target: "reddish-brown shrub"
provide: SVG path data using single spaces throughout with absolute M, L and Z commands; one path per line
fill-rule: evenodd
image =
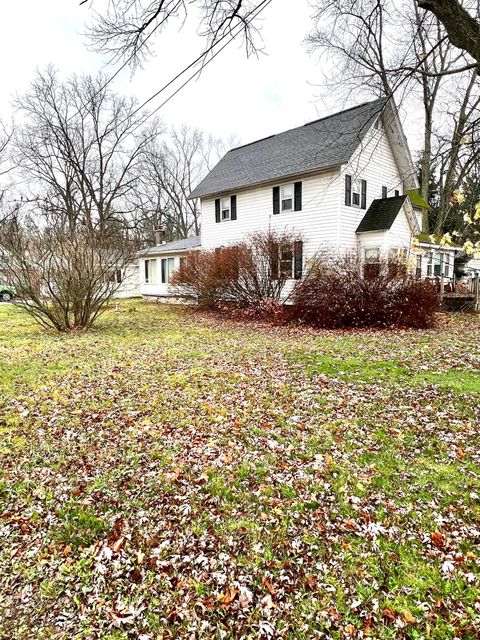
M 317 260 L 311 265 L 305 278 L 297 284 L 291 296 L 291 304 L 288 310 L 288 315 L 291 320 L 318 327 L 330 328 L 398 326 L 420 328 L 431 327 L 435 321 L 435 314 L 439 309 L 439 298 L 434 286 L 424 281 L 418 280 L 409 271 L 405 262 L 394 259 L 388 259 L 375 263 L 362 263 L 355 255 L 343 256 Z
M 195 297 L 201 306 L 213 308 L 226 303 L 242 308 L 261 309 L 267 300 L 278 303 L 285 284 L 290 275 L 282 269 L 280 258 L 282 247 L 292 247 L 299 242 L 298 236 L 287 232 L 281 233 L 270 231 L 253 234 L 243 242 L 231 247 L 224 247 L 211 251 L 191 251 L 172 278 L 172 284 L 186 293 Z

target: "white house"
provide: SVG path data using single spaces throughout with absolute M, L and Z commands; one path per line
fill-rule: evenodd
M 406 192 L 418 188 L 415 169 L 393 100 L 382 98 L 230 150 L 193 191 L 189 198 L 201 198 L 201 235 L 187 240 L 162 244 L 147 250 L 140 258 L 141 293 L 146 296 L 169 296 L 169 278 L 188 251 L 199 248 L 210 250 L 237 243 L 253 232 L 270 229 L 292 231 L 301 234 L 303 240 L 295 256 L 293 250 L 278 259 L 291 261 L 291 274 L 299 277 L 302 265 L 320 251 L 336 251 L 357 250 L 364 260 L 374 261 L 390 253 L 410 254 L 413 237 L 422 231 L 422 209 L 414 206 Z

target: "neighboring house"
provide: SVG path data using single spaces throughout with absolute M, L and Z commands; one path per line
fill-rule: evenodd
M 125 266 L 119 267 L 112 271 L 111 277 L 111 281 L 119 285 L 112 298 L 118 299 L 136 297 L 140 296 L 140 275 L 139 273 L 140 267 L 137 260 Z
M 453 245 L 445 245 L 429 242 L 419 241 L 415 247 L 415 271 L 418 278 L 443 279 L 445 283 L 450 283 L 454 281 L 454 262 L 456 254 L 459 248 Z
M 172 275 L 180 266 L 180 260 L 190 251 L 200 248 L 200 236 L 195 236 L 186 239 L 165 243 L 160 243 L 153 247 L 143 250 L 139 255 L 139 272 L 140 292 L 143 296 L 168 297 L 172 295 L 170 288 L 170 280 Z
M 201 198 L 201 236 L 159 245 L 143 252 L 140 258 L 141 293 L 145 295 L 170 296 L 169 278 L 189 250 L 200 248 L 210 250 L 240 242 L 253 232 L 271 230 L 299 232 L 304 240 L 296 254 L 292 250 L 278 257 L 285 269 L 285 258 L 291 261 L 291 276 L 299 275 L 298 264 L 304 265 L 319 252 L 358 251 L 363 260 L 374 262 L 389 254 L 410 255 L 413 238 L 422 231 L 422 208 L 406 194 L 418 188 L 416 173 L 398 115 L 393 101 L 382 98 L 230 150 L 194 190 L 189 198 Z

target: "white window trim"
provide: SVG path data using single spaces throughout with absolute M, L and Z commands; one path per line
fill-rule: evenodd
M 168 257 L 164 258 L 161 258 L 161 271 L 160 276 L 161 284 L 166 284 L 166 285 L 170 284 L 171 277 L 175 270 L 175 259 L 172 257 Z M 162 278 L 164 269 L 163 266 L 165 263 L 165 283 Z
M 295 251 L 293 245 L 287 245 L 279 247 L 278 262 L 278 270 L 280 275 L 283 274 L 281 266 L 283 262 L 284 263 L 289 262 L 290 264 L 289 271 L 290 275 L 286 275 L 287 279 L 293 279 L 295 271 Z M 283 251 L 291 253 L 291 260 L 282 260 Z
M 155 258 L 145 259 L 144 274 L 144 284 L 157 284 L 157 259 Z M 150 273 L 150 268 L 147 263 L 154 265 L 153 272 L 155 273 Z
M 295 207 L 295 188 L 294 183 L 289 183 L 280 186 L 280 212 L 293 212 Z M 284 198 L 284 189 L 288 188 L 292 189 L 291 190 L 291 197 Z M 291 208 L 284 208 L 284 202 L 288 200 L 292 201 L 291 202 Z
M 365 262 L 376 263 L 380 262 L 380 247 L 365 247 L 364 250 L 364 258 Z M 368 255 L 370 253 L 374 254 L 372 256 Z
M 356 208 L 360 208 L 361 206 L 361 180 L 359 179 L 352 178 L 352 183 L 351 202 L 351 206 Z M 354 203 L 354 195 L 358 193 L 358 204 Z
M 231 199 L 229 195 L 228 197 L 224 197 L 220 199 L 220 220 L 221 222 L 225 221 L 229 221 L 231 218 Z M 228 207 L 224 207 L 224 202 L 228 202 Z M 226 213 L 225 217 L 224 213 Z

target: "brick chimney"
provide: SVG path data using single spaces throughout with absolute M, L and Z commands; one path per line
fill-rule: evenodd
M 165 230 L 162 228 L 158 228 L 154 230 L 154 233 L 155 245 L 160 245 L 165 243 Z

